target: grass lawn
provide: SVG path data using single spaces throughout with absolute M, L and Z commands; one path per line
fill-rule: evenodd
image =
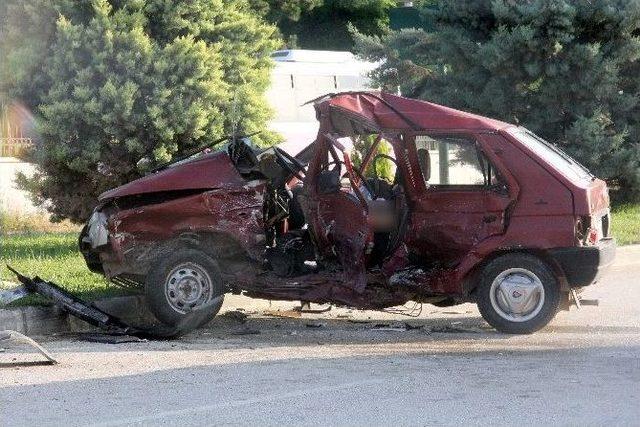
M 640 243 L 640 204 L 623 204 L 612 207 L 612 233 L 616 239 L 618 245 L 625 245 L 629 244 Z
M 77 248 L 78 233 L 73 232 L 53 233 L 10 235 L 0 235 L 0 277 L 4 280 L 16 282 L 14 275 L 5 268 L 6 263 L 28 277 L 38 275 L 44 279 L 54 282 L 83 299 L 90 300 L 110 295 L 122 295 L 128 293 L 110 283 L 100 275 L 90 272 Z M 34 295 L 13 303 L 18 305 L 43 303 L 44 299 Z

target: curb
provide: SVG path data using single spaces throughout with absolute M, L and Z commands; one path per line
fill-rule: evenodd
M 640 244 L 633 244 L 629 245 L 617 246 L 617 249 L 618 253 L 636 253 L 640 254 Z
M 616 249 L 616 257 L 612 266 L 613 267 L 621 267 L 633 265 L 640 264 L 640 245 L 636 244 L 634 245 L 618 246 Z
M 0 330 L 13 330 L 24 334 L 37 335 L 70 332 L 86 332 L 99 330 L 97 328 L 65 312 L 56 306 L 50 306 L 38 307 L 27 306 L 8 309 L 0 309 Z M 151 322 L 153 317 L 147 310 L 142 296 L 124 296 L 101 299 L 93 302 L 96 307 L 123 320 L 125 323 L 138 324 Z

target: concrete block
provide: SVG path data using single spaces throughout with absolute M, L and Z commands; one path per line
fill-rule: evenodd
M 22 333 L 26 333 L 23 315 L 22 308 L 15 308 L 11 309 L 0 309 L 0 330 L 13 330 Z
M 66 331 L 67 329 L 67 314 L 56 307 L 39 307 L 23 307 L 26 330 L 26 334 L 36 335 L 43 334 L 48 334 Z
M 143 297 L 139 296 L 124 296 L 122 297 L 114 297 L 95 301 L 94 305 L 101 310 L 120 319 L 126 323 L 135 324 L 139 324 L 142 322 L 148 321 L 153 318 L 147 308 Z
M 66 320 L 66 324 L 65 331 L 74 332 L 95 332 L 99 330 L 99 329 L 74 316 L 68 316 Z
M 12 309 L 0 309 L 0 330 L 14 330 L 22 333 L 35 335 L 68 332 L 94 332 L 100 329 L 67 313 L 55 306 L 48 307 L 23 307 Z M 142 296 L 124 296 L 122 297 L 113 297 L 95 301 L 94 305 L 101 310 L 118 318 L 124 322 L 136 326 L 147 325 L 156 323 L 155 319 L 148 309 Z

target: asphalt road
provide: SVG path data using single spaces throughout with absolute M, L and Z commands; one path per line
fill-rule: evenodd
M 29 425 L 447 425 L 519 424 L 524 425 L 640 425 L 640 250 L 624 251 L 603 281 L 584 292 L 585 297 L 600 299 L 600 306 L 561 312 L 549 327 L 531 336 L 510 336 L 496 333 L 483 322 L 473 304 L 440 309 L 426 304 L 419 318 L 335 309 L 324 315 L 305 315 L 299 319 L 284 319 L 263 315 L 268 304 L 231 299 L 224 305 L 227 311 L 243 305 L 251 313 L 244 323 L 231 314 L 217 319 L 208 328 L 171 342 L 149 342 L 112 345 L 79 341 L 75 336 L 38 338 L 61 362 L 55 366 L 30 366 L 24 364 L 40 358 L 35 354 L 14 346 L 0 353 L 0 426 Z M 408 321 L 415 329 L 406 330 L 403 322 Z

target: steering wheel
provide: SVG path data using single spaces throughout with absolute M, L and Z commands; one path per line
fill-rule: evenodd
M 362 184 L 374 200 L 375 200 L 377 196 L 370 184 L 358 168 L 354 167 L 352 170 L 358 175 Z M 323 166 L 322 171 L 328 169 L 332 165 L 345 165 L 346 169 L 346 164 L 342 161 L 331 161 Z
M 273 147 L 277 162 L 287 171 L 301 180 L 305 179 L 304 178 L 304 172 L 305 166 L 297 159 L 289 154 L 285 151 L 277 147 Z

